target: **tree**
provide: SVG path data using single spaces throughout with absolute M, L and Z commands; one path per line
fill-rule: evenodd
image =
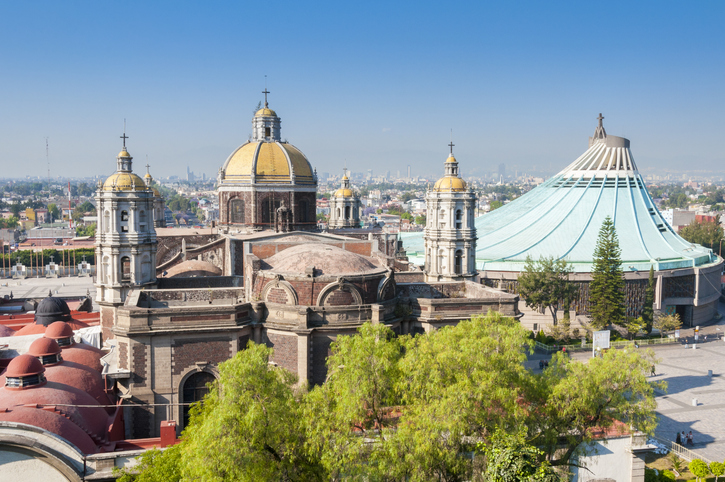
M 76 227 L 76 236 L 95 236 L 96 230 L 96 223 L 92 223 L 88 225 L 78 224 Z
M 51 218 L 51 223 L 55 220 L 60 218 L 60 212 L 57 205 L 54 203 L 49 203 L 47 206 L 48 211 Z
M 660 333 L 661 337 L 663 337 L 665 331 L 671 331 L 679 329 L 682 325 L 682 321 L 677 313 L 672 314 L 668 314 L 661 312 L 655 312 L 654 318 L 653 327 L 657 329 Z
M 407 337 L 397 337 L 388 326 L 367 323 L 358 329 L 358 336 L 340 336 L 331 347 L 332 353 L 327 362 L 328 371 L 326 383 L 311 390 L 308 396 L 305 411 L 305 432 L 309 435 L 308 448 L 322 463 L 331 478 L 335 480 L 339 477 L 369 476 L 376 473 L 385 474 L 389 469 L 390 459 L 388 455 L 389 445 L 398 418 L 391 416 L 401 402 L 396 388 L 401 375 L 399 363 Z M 376 439 L 378 443 L 371 445 L 369 439 Z
M 703 461 L 699 459 L 694 459 L 688 464 L 688 468 L 692 474 L 696 476 L 698 482 L 702 478 L 706 478 L 710 473 L 708 465 Z
M 230 480 L 249 481 L 279 481 L 314 480 L 318 478 L 319 468 L 307 458 L 303 450 L 306 436 L 302 430 L 301 404 L 302 392 L 295 389 L 296 377 L 292 372 L 269 364 L 272 348 L 252 343 L 248 348 L 237 353 L 235 357 L 219 365 L 219 377 L 202 403 L 192 406 L 190 426 L 184 431 L 181 452 L 182 475 L 184 479 L 216 481 Z
M 624 303 L 624 289 L 625 285 L 620 257 L 621 253 L 614 224 L 608 216 L 601 226 L 593 258 L 592 280 L 590 284 L 591 315 L 593 328 L 600 330 L 613 323 L 621 325 L 625 318 Z
M 494 482 L 560 482 L 561 478 L 546 461 L 541 461 L 544 452 L 538 448 L 526 444 L 524 437 L 520 435 L 510 435 L 504 432 L 498 432 L 493 435 L 491 443 L 480 443 L 478 449 L 485 456 L 485 468 L 483 472 L 484 480 Z
M 22 209 L 22 204 L 18 202 L 16 202 L 10 206 L 10 210 L 14 217 L 19 217 L 19 214 Z
M 680 231 L 680 235 L 689 242 L 702 245 L 711 249 L 717 250 L 721 241 L 723 240 L 723 229 L 720 225 L 720 219 L 717 215 L 714 221 L 694 221 L 689 225 L 685 227 Z
M 569 282 L 569 275 L 571 271 L 566 261 L 562 259 L 556 260 L 552 257 L 541 257 L 538 262 L 534 263 L 531 257 L 527 256 L 524 271 L 518 276 L 518 289 L 520 296 L 524 299 L 526 306 L 534 309 L 543 310 L 549 309 L 553 322 L 553 326 L 557 326 L 557 311 L 562 304 L 567 310 L 569 302 L 575 295 L 577 286 Z
M 653 265 L 650 268 L 648 284 L 645 293 L 645 297 L 641 317 L 644 324 L 644 328 L 647 334 L 651 333 L 654 317 L 653 304 L 654 306 L 654 296 L 655 282 Z
M 420 215 L 415 217 L 415 223 L 418 225 L 425 225 L 426 223 L 426 216 L 424 215 Z
M 119 470 L 114 467 L 114 474 L 118 477 L 116 482 L 154 482 L 158 481 L 171 482 L 176 482 L 181 480 L 181 445 L 177 444 L 163 450 L 155 449 L 148 450 L 142 453 L 137 459 L 137 464 L 131 470 L 127 469 Z
M 491 211 L 492 211 L 501 207 L 504 205 L 503 202 L 496 200 L 494 201 L 493 201 L 489 204 L 490 210 Z
M 718 482 L 720 476 L 721 476 L 725 475 L 725 464 L 715 461 L 716 462 L 711 462 L 709 466 L 710 471 L 716 478 L 715 482 Z
M 637 318 L 631 317 L 626 317 L 626 322 L 625 320 L 624 326 L 629 334 L 630 340 L 634 339 L 634 336 L 638 334 L 638 333 L 646 328 L 645 322 L 643 321 L 642 317 Z

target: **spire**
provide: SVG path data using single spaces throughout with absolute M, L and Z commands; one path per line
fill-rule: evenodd
M 265 86 L 265 90 L 262 92 L 265 96 L 265 104 L 264 102 L 265 108 L 268 108 L 268 100 L 267 96 L 270 92 L 268 91 L 266 87 Z

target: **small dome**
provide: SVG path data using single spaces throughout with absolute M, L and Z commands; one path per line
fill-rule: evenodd
M 73 335 L 73 331 L 70 325 L 66 323 L 62 322 L 54 322 L 49 325 L 46 329 L 44 337 L 56 340 L 58 339 L 72 337 Z
M 259 110 L 255 113 L 255 117 L 271 116 L 276 117 L 277 115 L 275 111 L 266 107 Z
M 45 369 L 40 361 L 34 356 L 27 354 L 16 356 L 11 360 L 4 374 L 6 378 L 13 378 L 26 377 L 43 373 Z
M 23 423 L 46 430 L 57 435 L 71 443 L 80 450 L 83 454 L 92 454 L 98 451 L 97 447 L 91 436 L 75 423 L 58 411 L 50 411 L 34 407 L 14 406 L 8 410 L 0 413 L 0 421 L 7 422 Z
M 334 197 L 338 198 L 353 197 L 353 192 L 351 189 L 347 188 L 340 188 L 334 193 Z
M 32 342 L 28 350 L 27 354 L 37 357 L 61 354 L 61 349 L 57 342 L 53 339 L 42 337 Z
M 47 326 L 56 321 L 69 321 L 71 317 L 70 309 L 65 301 L 60 298 L 54 297 L 52 295 L 45 298 L 38 304 L 34 318 L 37 324 L 41 324 Z
M 313 266 L 319 271 L 326 275 L 360 274 L 382 269 L 367 258 L 332 245 L 322 244 L 303 244 L 288 248 L 264 260 L 271 267 L 271 271 L 287 273 L 304 273 L 307 267 Z
M 105 191 L 121 190 L 119 191 L 130 191 L 134 190 L 139 191 L 143 191 L 149 189 L 143 180 L 136 174 L 128 172 L 116 172 L 107 178 L 103 185 L 102 189 Z
M 464 180 L 458 177 L 450 176 L 445 176 L 437 181 L 434 186 L 433 191 L 445 192 L 449 191 L 456 192 L 462 192 L 466 190 L 466 184 Z
M 131 156 L 125 148 L 120 151 L 117 157 L 120 158 L 130 158 Z
M 210 262 L 195 260 L 187 260 L 168 269 L 166 277 L 197 277 L 218 276 L 222 276 L 222 271 Z
M 447 163 L 452 163 L 457 162 L 454 156 L 451 154 L 446 160 Z

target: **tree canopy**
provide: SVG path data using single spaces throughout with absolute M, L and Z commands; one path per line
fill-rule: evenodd
M 724 235 L 719 216 L 716 216 L 715 221 L 694 221 L 689 225 L 681 229 L 680 234 L 683 238 L 692 243 L 699 244 L 705 247 L 710 248 L 717 252 L 719 251 L 720 245 Z
M 570 268 L 565 260 L 542 256 L 536 263 L 531 257 L 527 256 L 524 271 L 518 276 L 518 290 L 526 305 L 531 308 L 543 310 L 549 309 L 554 325 L 557 325 L 557 312 L 562 305 L 566 309 L 576 294 L 577 286 L 569 281 Z
M 618 324 L 623 324 L 625 318 L 624 301 L 624 291 L 625 285 L 621 262 L 621 252 L 613 220 L 608 216 L 604 221 L 600 229 L 593 257 L 593 263 L 592 280 L 590 284 L 591 315 L 593 328 L 600 330 L 613 323 Z
M 653 386 L 644 375 L 653 362 L 651 352 L 612 350 L 584 365 L 560 353 L 553 357 L 549 369 L 537 374 L 525 368 L 524 363 L 532 342 L 517 321 L 492 312 L 421 336 L 398 336 L 386 325 L 365 323 L 354 336 L 340 336 L 330 349 L 327 382 L 308 390 L 295 384 L 295 375 L 269 364 L 271 348 L 253 344 L 219 367 L 220 375 L 202 404 L 195 405 L 178 449 L 148 456 L 140 467 L 139 482 L 149 470 L 171 474 L 168 479 L 293 481 L 298 480 L 420 481 L 507 480 L 553 482 L 564 478 L 576 449 L 593 442 L 597 431 L 616 426 L 632 427 L 651 434 L 656 424 Z

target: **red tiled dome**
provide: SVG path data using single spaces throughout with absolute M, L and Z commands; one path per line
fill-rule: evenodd
M 45 376 L 47 381 L 58 383 L 78 389 L 94 398 L 101 405 L 113 405 L 105 391 L 105 384 L 100 372 L 86 366 L 70 361 L 64 360 L 60 363 L 46 367 Z M 109 415 L 114 413 L 116 407 L 106 407 L 106 411 Z
M 101 350 L 86 344 L 77 343 L 72 345 L 61 347 L 63 360 L 77 363 L 98 371 L 100 373 L 104 370 L 100 359 L 106 354 Z
M 4 375 L 11 378 L 25 377 L 42 373 L 46 370 L 45 369 L 40 361 L 35 356 L 24 354 L 25 355 L 20 355 L 12 359 L 9 364 Z
M 76 446 L 79 450 L 85 454 L 97 453 L 97 446 L 88 434 L 70 420 L 58 412 L 29 407 L 17 406 L 7 410 L 0 408 L 0 421 L 23 423 L 44 429 L 61 437 Z
M 53 323 L 52 323 L 45 328 L 45 337 L 53 339 L 73 337 L 73 331 L 69 324 L 62 321 L 58 321 Z
M 36 323 L 28 324 L 13 334 L 17 336 L 36 334 L 42 334 L 47 333 L 47 329 L 52 325 L 58 323 L 64 323 L 70 327 L 71 331 L 79 329 L 88 327 L 89 325 L 82 321 L 71 319 L 66 322 L 61 321 L 50 323 L 52 324 L 47 326 L 40 324 Z
M 55 340 L 48 338 L 38 338 L 31 344 L 28 350 L 27 354 L 37 357 L 43 356 L 54 355 L 61 353 L 61 348 Z

